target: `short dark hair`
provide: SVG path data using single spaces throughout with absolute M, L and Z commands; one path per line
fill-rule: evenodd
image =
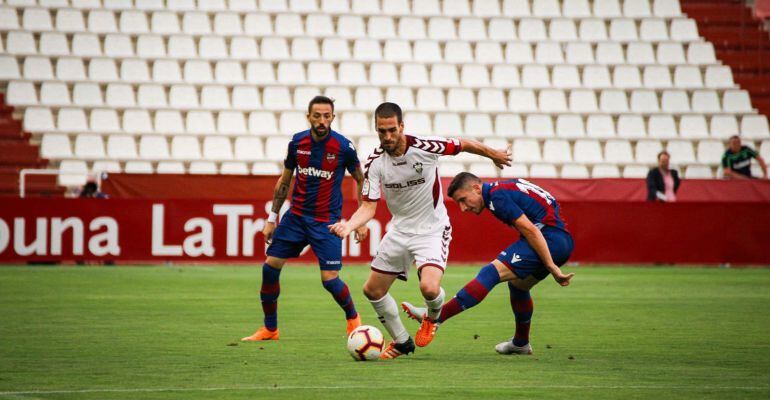
M 666 155 L 670 157 L 670 154 L 665 150 L 663 150 L 659 152 L 657 156 L 657 159 L 660 160 L 661 156 Z
M 332 111 L 333 114 L 334 112 L 334 100 L 328 97 L 319 95 L 313 98 L 309 103 L 308 108 L 308 114 L 311 112 L 313 105 L 318 104 L 327 104 L 331 105 Z
M 740 139 L 740 136 L 736 134 L 737 135 L 731 135 L 733 136 L 729 137 L 729 140 L 736 139 Z
M 453 178 L 448 188 L 447 194 L 451 199 L 455 192 L 469 185 L 476 183 L 481 183 L 480 178 L 473 174 L 468 172 L 461 172 Z
M 401 108 L 396 104 L 391 102 L 384 102 L 377 107 L 375 111 L 375 123 L 377 118 L 388 118 L 396 116 L 398 123 L 402 123 L 403 120 Z

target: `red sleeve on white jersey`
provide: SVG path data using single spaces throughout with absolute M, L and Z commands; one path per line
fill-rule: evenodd
M 430 153 L 442 155 L 457 155 L 462 149 L 461 143 L 459 139 L 438 137 L 416 137 L 407 135 L 407 144 L 412 147 L 417 148 Z

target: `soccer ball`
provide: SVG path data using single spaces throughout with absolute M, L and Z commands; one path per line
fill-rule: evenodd
M 372 326 L 362 325 L 352 331 L 348 337 L 347 348 L 352 357 L 358 361 L 369 361 L 378 359 L 383 349 L 384 343 L 384 339 L 380 330 Z

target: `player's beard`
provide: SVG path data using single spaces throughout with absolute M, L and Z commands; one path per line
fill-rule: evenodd
M 320 138 L 324 138 L 325 137 L 329 134 L 330 130 L 330 128 L 322 124 L 320 124 L 312 128 L 312 130 L 316 137 Z M 320 126 L 324 128 L 323 131 L 319 131 Z

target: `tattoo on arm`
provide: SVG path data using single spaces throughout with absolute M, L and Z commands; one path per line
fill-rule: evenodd
M 281 208 L 285 201 L 288 195 L 290 183 L 292 178 L 291 171 L 284 170 L 284 172 L 277 182 L 274 192 L 273 202 L 272 207 L 272 212 L 279 213 Z

